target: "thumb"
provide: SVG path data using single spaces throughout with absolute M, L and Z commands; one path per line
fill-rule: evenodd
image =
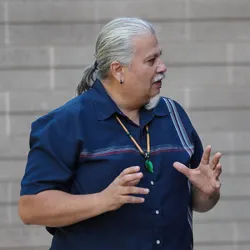
M 183 164 L 179 162 L 175 162 L 173 165 L 174 168 L 178 171 L 183 174 L 188 178 L 189 178 L 190 174 L 190 172 L 191 170 Z

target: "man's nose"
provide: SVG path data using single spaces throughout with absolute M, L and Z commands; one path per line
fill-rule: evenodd
M 161 59 L 157 68 L 157 73 L 165 73 L 167 70 L 167 68 L 165 64 Z

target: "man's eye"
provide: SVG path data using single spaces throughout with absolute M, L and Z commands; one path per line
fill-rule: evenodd
M 155 58 L 148 60 L 149 64 L 153 65 L 155 61 Z

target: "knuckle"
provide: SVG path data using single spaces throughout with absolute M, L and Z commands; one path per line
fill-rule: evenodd
M 221 173 L 222 171 L 222 169 L 221 168 L 217 168 L 216 171 L 217 173 Z
M 145 190 L 146 189 L 142 188 L 135 187 L 135 193 L 140 194 L 144 194 L 145 192 Z
M 123 201 L 124 205 L 126 203 L 131 203 L 131 196 L 126 196 L 127 197 L 124 197 Z
M 119 178 L 116 178 L 113 182 L 112 184 L 116 186 L 118 184 L 119 180 Z
M 120 183 L 124 183 L 126 180 L 126 175 L 123 175 L 120 179 Z
M 145 190 L 142 188 L 137 188 L 137 193 L 140 194 L 144 194 Z
M 223 167 L 221 166 L 223 165 L 219 164 L 216 166 L 220 169 Z
M 121 196 L 119 196 L 118 199 L 117 199 L 119 204 L 124 204 L 125 202 L 123 197 Z
M 124 179 L 124 183 L 125 182 L 131 181 L 131 175 L 127 174 L 126 176 L 125 174 L 123 181 Z
M 134 198 L 136 198 L 132 196 L 128 196 L 127 200 L 129 203 L 133 203 L 134 202 Z
M 139 198 L 132 196 L 130 196 L 130 202 L 133 203 L 137 203 Z
M 123 195 L 127 193 L 127 187 L 121 186 L 120 186 L 118 190 L 119 195 Z
M 122 176 L 126 174 L 126 169 L 125 169 L 121 172 L 120 176 Z
M 134 187 L 132 186 L 128 186 L 127 188 L 127 192 L 131 194 L 132 193 L 134 193 Z

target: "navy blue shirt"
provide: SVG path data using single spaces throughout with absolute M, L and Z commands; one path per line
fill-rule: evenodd
M 187 178 L 173 167 L 173 162 L 178 161 L 191 168 L 195 168 L 199 165 L 203 151 L 201 142 L 186 113 L 178 103 L 168 98 L 162 98 L 154 109 L 146 110 L 143 106 L 140 111 L 140 126 L 135 124 L 123 114 L 109 96 L 100 81 L 96 80 L 92 88 L 64 105 L 33 122 L 30 137 L 30 148 L 25 173 L 21 183 L 21 195 L 36 194 L 45 190 L 60 190 L 73 194 L 90 194 L 102 191 L 126 168 L 139 165 L 144 175 L 138 186 L 150 189 L 150 193 L 144 196 L 146 201 L 141 204 L 126 204 L 116 211 L 108 212 L 73 225 L 57 228 L 46 228 L 53 236 L 51 250 L 118 250 L 191 250 L 193 245 L 192 222 L 192 205 L 191 186 Z M 116 113 L 141 147 L 146 151 L 147 144 L 145 127 L 148 123 L 151 143 L 151 160 L 154 166 L 154 173 L 148 172 L 144 166 L 145 160 L 116 119 Z

